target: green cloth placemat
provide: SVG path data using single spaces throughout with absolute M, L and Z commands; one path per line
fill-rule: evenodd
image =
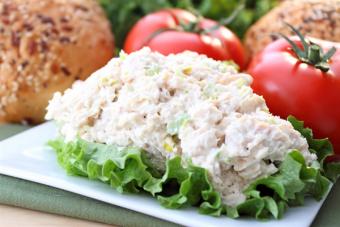
M 31 209 L 74 217 L 111 224 L 126 226 L 175 226 L 177 225 L 167 222 L 136 212 L 122 208 L 92 199 L 66 191 L 31 182 L 11 177 L 0 175 L 0 203 L 4 204 L 17 206 Z M 312 225 L 314 227 L 336 227 L 340 226 L 340 180 L 334 186 Z M 11 125 L 0 125 L 0 140 L 24 130 L 28 128 L 27 126 Z
M 148 226 L 152 227 L 163 226 L 177 226 L 174 224 L 167 222 L 136 212 L 98 201 L 79 195 L 58 189 L 43 185 L 23 180 L 2 175 L 0 175 L 0 204 L 12 205 L 50 213 L 58 214 L 110 224 L 122 226 Z

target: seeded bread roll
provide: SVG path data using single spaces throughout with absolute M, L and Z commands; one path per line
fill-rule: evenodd
M 250 57 L 262 50 L 264 47 L 275 39 L 275 36 L 271 36 L 271 34 L 279 32 L 286 35 L 291 35 L 292 33 L 291 29 L 282 22 L 286 22 L 299 29 L 302 33 L 312 37 L 331 41 L 340 42 L 340 0 L 286 0 L 267 14 L 251 27 L 248 31 L 245 38 L 245 45 Z
M 38 123 L 43 121 L 47 104 L 53 93 L 57 91 L 62 91 L 69 87 L 76 80 L 83 80 L 94 71 L 102 66 L 113 57 L 114 46 L 109 24 L 102 10 L 95 0 L 0 0 L 0 122 L 17 122 Z

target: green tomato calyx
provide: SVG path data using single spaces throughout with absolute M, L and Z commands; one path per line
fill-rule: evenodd
M 283 38 L 290 44 L 292 49 L 295 53 L 301 62 L 311 65 L 318 69 L 319 69 L 323 72 L 325 72 L 329 71 L 330 67 L 328 63 L 329 63 L 330 58 L 334 55 L 336 51 L 336 47 L 333 47 L 325 53 L 323 53 L 322 47 L 308 40 L 302 35 L 300 31 L 291 25 L 287 23 L 285 23 L 299 38 L 302 44 L 303 48 L 302 50 L 295 42 L 294 42 L 286 36 L 280 33 L 278 34 Z

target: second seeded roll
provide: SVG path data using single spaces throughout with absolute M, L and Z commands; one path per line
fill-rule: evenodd
M 312 37 L 336 42 L 340 42 L 340 0 L 286 0 L 263 17 L 250 28 L 246 34 L 245 41 L 245 46 L 250 56 L 252 56 L 262 50 L 268 44 L 276 38 L 275 33 L 281 33 L 288 36 L 290 35 L 294 35 L 289 27 L 284 24 L 284 22 L 292 25 L 301 31 L 301 33 Z

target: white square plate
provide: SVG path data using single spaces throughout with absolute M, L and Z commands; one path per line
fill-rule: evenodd
M 304 207 L 290 208 L 281 220 L 271 220 L 263 222 L 248 218 L 243 218 L 234 220 L 226 217 L 221 217 L 217 218 L 199 214 L 195 208 L 191 208 L 179 210 L 172 210 L 161 207 L 156 200 L 150 196 L 139 194 L 120 194 L 107 185 L 97 181 L 92 181 L 85 178 L 77 177 L 67 176 L 65 172 L 57 163 L 55 152 L 45 145 L 48 140 L 55 138 L 56 134 L 56 129 L 53 123 L 49 122 L 24 132 L 1 142 L 0 143 L 0 174 L 11 176 L 43 184 L 62 189 L 132 210 L 186 226 L 204 227 L 213 226 L 233 226 L 244 227 L 248 226 L 255 227 L 261 226 L 292 227 L 305 227 L 310 226 L 324 200 L 317 202 L 311 198 L 306 199 Z

